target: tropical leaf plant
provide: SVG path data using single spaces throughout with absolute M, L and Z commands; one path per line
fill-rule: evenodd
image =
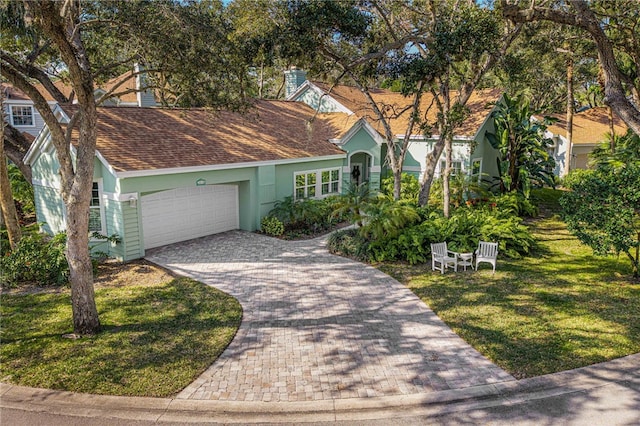
M 495 133 L 487 132 L 486 137 L 491 146 L 499 151 L 500 156 L 497 160 L 499 174 L 498 181 L 499 190 L 503 193 L 517 191 L 522 193 L 528 198 L 532 186 L 555 185 L 553 170 L 556 163 L 547 150 L 552 146 L 552 141 L 544 136 L 545 129 L 555 120 L 547 116 L 540 119 L 532 118 L 540 112 L 532 109 L 528 100 L 521 96 L 512 98 L 505 94 L 503 101 L 492 115 L 495 127 Z

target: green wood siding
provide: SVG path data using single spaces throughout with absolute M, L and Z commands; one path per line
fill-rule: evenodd
M 65 231 L 64 213 L 65 209 L 62 201 L 56 189 L 39 185 L 34 185 L 34 189 L 36 213 L 36 218 L 39 223 L 42 223 L 41 230 L 52 235 Z
M 119 245 L 122 245 L 122 253 L 124 260 L 129 260 L 144 256 L 144 250 L 142 242 L 141 222 L 141 218 L 138 211 L 139 201 L 136 207 L 130 207 L 128 202 L 122 203 L 120 204 L 122 221 L 122 231 L 121 235 L 122 241 Z
M 275 165 L 271 165 L 267 166 L 258 167 L 258 192 L 257 197 L 259 208 L 257 220 L 259 221 L 272 210 L 276 200 L 276 169 Z

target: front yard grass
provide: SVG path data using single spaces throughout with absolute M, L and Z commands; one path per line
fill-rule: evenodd
M 187 278 L 176 278 L 151 265 L 141 263 L 129 265 L 131 270 L 117 271 L 96 282 L 96 300 L 103 331 L 96 336 L 71 339 L 62 336 L 72 330 L 70 295 L 68 288 L 44 291 L 3 292 L 0 308 L 1 319 L 0 378 L 2 382 L 34 387 L 111 395 L 165 397 L 175 395 L 212 364 L 232 340 L 241 322 L 242 312 L 240 304 L 231 296 Z
M 517 378 L 531 377 L 580 367 L 640 352 L 640 283 L 632 282 L 630 265 L 626 258 L 605 258 L 593 256 L 591 249 L 583 245 L 567 231 L 565 224 L 555 215 L 530 222 L 539 244 L 532 256 L 516 260 L 499 259 L 496 274 L 492 274 L 490 264 L 481 264 L 479 272 L 432 272 L 430 263 L 413 267 L 399 264 L 384 264 L 377 267 L 405 284 L 460 336 L 491 360 Z

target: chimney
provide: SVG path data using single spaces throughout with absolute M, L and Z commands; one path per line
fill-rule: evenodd
M 154 91 L 151 89 L 146 88 L 148 83 L 146 74 L 144 72 L 140 74 L 136 74 L 135 79 L 137 94 L 137 103 L 139 107 L 147 107 L 156 106 Z M 137 62 L 134 66 L 134 72 L 137 73 L 144 70 Z
M 306 80 L 306 72 L 302 70 L 298 69 L 293 65 L 290 69 L 284 72 L 285 76 L 285 98 L 288 99 Z

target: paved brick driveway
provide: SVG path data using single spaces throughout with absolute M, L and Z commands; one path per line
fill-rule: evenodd
M 323 238 L 298 242 L 287 242 L 247 232 L 233 231 L 149 251 L 147 259 L 174 271 L 213 286 L 236 297 L 244 308 L 242 324 L 233 342 L 213 365 L 179 394 L 178 398 L 247 401 L 305 401 L 424 393 L 515 380 L 511 376 L 487 360 L 450 330 L 434 313 L 409 290 L 392 278 L 369 266 L 329 254 Z

